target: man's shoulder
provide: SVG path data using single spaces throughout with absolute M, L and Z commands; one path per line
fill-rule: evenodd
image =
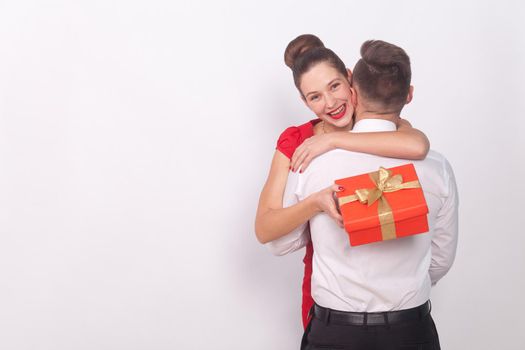
M 449 162 L 445 156 L 437 151 L 433 150 L 430 150 L 425 159 L 420 162 L 427 163 L 431 164 L 435 169 L 439 169 L 445 173 L 452 172 L 452 168 Z
M 426 191 L 427 192 L 435 193 L 441 196 L 448 196 L 451 184 L 455 184 L 455 179 L 453 170 L 447 158 L 442 154 L 434 150 L 430 150 L 425 159 L 414 162 L 418 176 Z
M 428 153 L 425 159 L 427 159 L 431 161 L 442 162 L 447 162 L 447 160 L 445 156 L 439 152 L 435 150 L 431 149 Z

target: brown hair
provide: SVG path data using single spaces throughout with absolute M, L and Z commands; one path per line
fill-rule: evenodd
M 303 34 L 291 41 L 286 48 L 284 55 L 285 64 L 292 70 L 294 82 L 298 90 L 300 91 L 300 80 L 303 74 L 307 72 L 315 65 L 322 62 L 327 62 L 345 77 L 347 76 L 347 72 L 346 67 L 342 60 L 331 50 L 325 47 L 322 41 L 314 35 L 310 34 Z
M 364 97 L 371 102 L 376 103 L 386 109 L 393 109 L 400 112 L 406 102 L 406 99 L 409 92 L 411 77 L 410 58 L 403 49 L 392 44 L 379 40 L 368 40 L 361 47 L 361 58 L 355 66 L 353 74 L 353 81 Z

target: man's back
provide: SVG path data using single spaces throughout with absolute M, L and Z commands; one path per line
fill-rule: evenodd
M 425 160 L 415 161 L 380 157 L 359 153 L 340 150 L 334 150 L 315 159 L 308 168 L 299 178 L 296 194 L 300 201 L 311 194 L 329 186 L 337 179 L 375 171 L 381 166 L 388 168 L 412 162 L 416 169 L 429 209 L 428 219 L 430 232 L 405 238 L 351 247 L 346 232 L 341 228 L 325 213 L 320 214 L 310 220 L 311 239 L 314 245 L 313 274 L 312 279 L 312 296 L 318 305 L 337 310 L 367 312 L 399 310 L 419 306 L 429 299 L 431 284 L 435 282 L 447 272 L 454 258 L 457 239 L 457 199 L 455 181 L 451 167 L 443 156 L 436 152 L 431 151 Z

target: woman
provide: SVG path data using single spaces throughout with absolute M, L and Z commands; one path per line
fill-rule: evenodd
M 310 196 L 293 206 L 284 208 L 282 202 L 289 171 L 303 171 L 314 157 L 336 148 L 390 157 L 409 159 L 423 159 L 428 151 L 429 145 L 426 136 L 418 130 L 412 128 L 408 122 L 402 120 L 398 126 L 398 131 L 377 133 L 349 133 L 353 126 L 354 98 L 355 92 L 351 86 L 351 73 L 337 55 L 325 47 L 319 38 L 312 35 L 302 35 L 289 43 L 285 53 L 285 62 L 292 70 L 295 84 L 304 103 L 315 113 L 318 118 L 300 126 L 286 129 L 278 140 L 269 175 L 260 197 L 255 226 L 257 239 L 263 244 L 282 237 L 321 212 L 326 212 L 342 226 L 342 219 L 336 208 L 332 195 L 339 190 L 335 184 Z M 337 70 L 338 78 L 326 83 L 327 88 L 305 92 L 301 87 L 303 75 L 318 66 Z M 303 298 L 302 313 L 304 328 L 308 322 L 308 313 L 314 302 L 310 293 L 310 280 L 312 269 L 313 248 L 311 242 L 307 247 L 304 260 L 305 266 L 305 274 L 303 282 Z M 324 70 L 316 68 L 315 72 Z

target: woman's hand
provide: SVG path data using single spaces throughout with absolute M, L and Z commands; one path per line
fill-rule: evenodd
M 322 154 L 334 149 L 335 147 L 332 141 L 332 137 L 328 134 L 321 134 L 319 135 L 315 135 L 307 139 L 297 148 L 292 157 L 291 162 L 291 167 L 292 171 L 296 171 L 300 170 L 302 172 L 307 168 L 312 159 Z
M 311 195 L 312 199 L 314 202 L 318 210 L 327 213 L 331 218 L 335 220 L 338 225 L 342 228 L 344 227 L 343 223 L 343 219 L 341 215 L 338 211 L 336 203 L 337 198 L 335 196 L 335 192 L 343 191 L 343 188 L 335 184 Z

